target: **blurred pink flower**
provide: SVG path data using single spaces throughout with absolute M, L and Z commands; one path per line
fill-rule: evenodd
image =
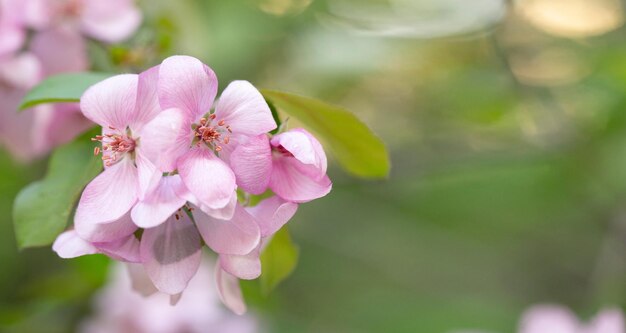
M 213 280 L 213 263 L 205 257 L 197 273 L 190 282 L 187 290 L 180 298 L 175 306 L 170 306 L 170 296 L 156 292 L 145 278 L 142 279 L 142 266 L 127 267 L 134 277 L 133 281 L 129 277 L 129 272 L 121 265 L 115 265 L 109 284 L 95 298 L 95 314 L 80 325 L 79 332 L 86 333 L 192 333 L 252 333 L 261 331 L 257 320 L 250 316 L 236 316 L 224 310 L 220 306 Z M 131 291 L 131 285 L 137 290 L 141 291 L 145 297 L 136 292 Z
M 0 58 L 16 51 L 20 49 L 25 39 L 26 33 L 22 20 L 22 17 L 18 0 L 0 0 Z
M 229 219 L 234 212 L 233 202 L 236 197 L 236 177 L 227 162 L 229 154 L 238 144 L 277 128 L 271 112 L 262 95 L 247 81 L 233 81 L 224 91 L 215 108 L 215 113 L 210 113 L 217 91 L 217 79 L 213 71 L 197 59 L 186 56 L 174 56 L 164 60 L 160 67 L 158 89 L 159 102 L 163 110 L 146 128 L 143 138 L 151 143 L 146 155 L 164 172 L 169 172 L 177 169 L 185 185 L 197 199 L 199 207 L 208 214 L 215 215 L 216 211 L 228 208 L 226 212 L 217 212 L 223 219 Z M 262 159 L 256 164 L 261 168 L 267 168 L 268 161 Z
M 622 311 L 616 308 L 605 309 L 601 311 L 588 322 L 582 322 L 567 308 L 555 305 L 536 305 L 525 311 L 519 324 L 518 333 L 626 333 L 626 327 Z M 478 331 L 463 330 L 455 333 L 482 333 Z
M 27 17 L 26 22 L 30 27 L 38 30 L 64 27 L 73 31 L 104 42 L 113 43 L 120 42 L 130 37 L 137 29 L 141 23 L 142 19 L 141 11 L 136 6 L 133 0 L 59 0 L 55 1 L 45 0 L 13 0 L 17 1 L 23 1 L 23 11 Z

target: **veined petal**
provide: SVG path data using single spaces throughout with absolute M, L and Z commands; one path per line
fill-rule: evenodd
M 156 287 L 161 291 L 171 295 L 181 293 L 186 287 L 189 281 L 196 273 L 199 267 L 201 259 L 201 240 L 195 227 L 184 213 L 178 221 L 173 217 L 157 227 L 144 230 L 140 247 L 141 257 L 146 272 Z
M 250 83 L 246 81 L 232 81 L 223 92 L 217 104 L 215 114 L 218 121 L 223 120 L 230 126 L 235 134 L 242 134 L 251 136 L 266 133 L 276 128 L 276 124 L 274 120 L 269 107 L 260 92 Z
M 77 233 L 73 229 L 68 231 L 64 232 L 57 237 L 52 247 L 53 251 L 54 251 L 62 258 L 74 258 L 80 256 L 98 253 L 98 249 L 90 243 L 79 237 Z
M 139 249 L 140 244 L 137 238 L 132 234 L 128 236 L 113 242 L 97 243 L 92 244 L 97 248 L 99 252 L 104 254 L 116 260 L 136 263 L 141 262 L 140 256 Z
M 76 220 L 74 225 L 75 230 L 80 237 L 92 243 L 100 243 L 113 242 L 121 239 L 133 234 L 137 230 L 137 226 L 132 221 L 130 215 L 130 211 L 117 220 L 109 223 L 98 224 L 88 223 L 83 223 Z
M 135 113 L 136 115 L 134 121 L 129 125 L 135 135 L 140 136 L 143 126 L 156 117 L 161 111 L 158 99 L 157 90 L 158 82 L 159 66 L 155 66 L 139 74 L 138 81 L 137 100 L 135 106 L 136 108 Z
M 240 288 L 238 279 L 223 270 L 219 261 L 216 267 L 216 283 L 219 296 L 223 304 L 237 315 L 243 315 L 247 310 L 247 308 Z
M 217 209 L 222 208 L 229 204 L 233 193 L 236 189 L 236 185 L 235 176 L 231 169 L 210 150 L 201 147 L 192 149 L 184 155 L 178 161 L 178 171 L 185 185 L 198 200 L 200 204 L 204 205 L 212 209 Z
M 128 125 L 134 121 L 135 117 L 135 105 L 137 97 L 137 93 L 138 75 L 132 74 L 123 74 L 111 77 L 92 86 L 85 92 L 81 98 L 80 106 L 83 113 L 87 118 L 104 127 L 113 127 L 120 131 L 124 131 Z
M 79 135 L 95 125 L 92 122 L 83 116 L 78 103 L 55 103 L 53 104 L 42 105 L 27 111 L 35 113 L 35 122 L 32 128 L 33 132 L 33 143 L 35 150 L 40 154 L 44 154 L 48 152 L 53 148 L 71 141 Z
M 157 116 L 144 126 L 141 132 L 141 149 L 147 158 L 152 161 L 162 172 L 170 172 L 177 168 L 176 163 L 177 159 L 190 149 L 191 141 L 191 123 L 185 116 L 184 112 L 179 109 L 168 109 L 159 113 Z
M 261 237 L 266 237 L 270 236 L 276 232 L 294 216 L 298 208 L 298 204 L 286 201 L 277 196 L 273 196 L 273 197 L 263 200 L 257 206 L 247 208 L 247 211 L 254 216 L 261 230 Z
M 230 155 L 230 163 L 237 180 L 237 185 L 247 192 L 253 194 L 262 194 L 267 188 L 271 174 L 272 162 L 271 148 L 269 144 L 269 140 L 266 134 L 250 137 L 248 141 L 242 144 L 238 145 L 236 149 Z
M 261 274 L 260 246 L 257 246 L 251 253 L 242 256 L 234 255 L 225 255 L 223 254 L 219 256 L 219 262 L 223 270 L 240 279 L 250 280 L 258 278 Z
M 177 188 L 183 186 L 182 181 L 178 175 L 162 177 L 155 190 L 150 193 L 143 201 L 139 201 L 132 209 L 131 214 L 134 223 L 140 227 L 145 228 L 150 228 L 155 227 L 163 223 L 186 203 L 186 199 L 180 197 L 176 194 Z
M 299 161 L 303 164 L 313 166 L 320 176 L 326 174 L 327 166 L 327 158 L 322 146 L 316 138 L 304 129 L 298 128 L 274 136 L 271 141 L 272 146 L 277 147 L 282 147 L 290 153 Z
M 173 56 L 164 60 L 160 66 L 158 92 L 160 103 L 163 109 L 172 108 L 178 108 L 184 110 L 191 123 L 202 115 L 210 111 L 217 92 L 218 82 L 214 72 L 207 66 L 195 58 L 187 56 Z
M 81 13 L 81 25 L 84 32 L 88 35 L 94 38 L 105 42 L 114 43 L 123 41 L 132 35 L 137 29 L 141 23 L 142 19 L 141 11 L 135 5 L 133 0 L 109 0 L 105 1 L 97 0 L 83 0 L 83 9 Z
M 138 195 L 138 180 L 137 169 L 129 158 L 123 158 L 122 160 L 106 169 L 86 186 L 82 194 L 76 210 L 74 221 L 75 225 L 91 225 L 116 221 L 129 211 L 132 206 L 136 203 Z
M 138 148 L 135 151 L 135 161 L 137 169 L 138 175 L 138 200 L 144 200 L 145 196 L 153 191 L 159 183 L 159 182 L 162 177 L 162 172 L 147 158 L 145 156 L 142 149 Z
M 234 191 L 228 204 L 222 208 L 217 209 L 213 209 L 204 205 L 199 205 L 201 211 L 205 213 L 214 218 L 224 220 L 230 220 L 234 215 L 238 200 L 236 191 Z M 197 199 L 194 201 L 189 201 L 194 204 L 198 206 Z
M 270 184 L 272 191 L 285 200 L 299 203 L 306 202 L 322 197 L 329 193 L 332 187 L 330 179 L 325 175 L 318 179 L 316 175 L 309 174 L 305 166 L 294 158 L 286 157 L 280 158 L 274 160 Z
M 207 245 L 214 251 L 220 254 L 245 255 L 249 253 L 257 247 L 260 241 L 260 231 L 255 219 L 238 204 L 231 220 L 222 220 L 214 218 L 196 210 L 193 213 L 197 228 Z

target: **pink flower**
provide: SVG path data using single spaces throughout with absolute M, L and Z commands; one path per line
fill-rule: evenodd
M 104 224 L 117 221 L 125 216 L 140 198 L 157 185 L 160 175 L 150 161 L 145 158 L 143 150 L 148 143 L 139 141 L 144 125 L 160 111 L 153 93 L 158 69 L 156 67 L 139 75 L 128 74 L 111 77 L 89 88 L 81 98 L 81 109 L 85 117 L 102 126 L 102 134 L 93 139 L 103 144 L 95 149 L 96 154 L 102 153 L 105 170 L 87 185 L 79 201 L 76 212 L 74 222 L 78 232 L 84 239 L 93 241 L 89 235 L 80 231 L 98 224 Z
M 227 158 L 238 144 L 273 130 L 276 126 L 268 106 L 259 92 L 247 81 L 235 81 L 225 89 L 213 113 L 211 111 L 217 91 L 217 78 L 212 70 L 195 58 L 184 56 L 175 56 L 165 59 L 160 67 L 158 89 L 158 94 L 161 107 L 164 111 L 146 126 L 144 137 L 151 143 L 146 153 L 162 172 L 178 171 L 185 185 L 197 199 L 199 207 L 207 213 L 213 215 L 218 214 L 227 219 L 233 214 L 236 184 L 235 175 L 227 163 L 222 160 Z M 263 166 L 267 161 L 261 160 L 258 164 Z M 226 212 L 217 212 L 225 208 L 231 208 Z
M 213 263 L 205 257 L 198 272 L 190 282 L 187 290 L 182 296 L 175 306 L 171 306 L 169 296 L 161 293 L 157 293 L 146 279 L 141 266 L 134 265 L 128 266 L 128 271 L 121 265 L 116 265 L 112 272 L 110 281 L 95 298 L 95 314 L 80 325 L 79 332 L 86 333 L 130 332 L 141 333 L 250 333 L 262 331 L 256 319 L 249 316 L 235 316 L 223 310 L 219 305 L 219 301 L 213 280 Z M 148 296 L 144 297 L 138 293 L 130 290 L 131 286 Z
M 26 33 L 22 21 L 18 0 L 0 0 L 0 58 L 17 51 L 20 49 L 24 41 Z
M 254 194 L 262 193 L 269 187 L 276 194 L 286 200 L 294 202 L 307 202 L 324 196 L 330 192 L 332 184 L 326 174 L 327 160 L 324 150 L 318 140 L 304 129 L 294 129 L 287 132 L 277 134 L 268 141 L 267 136 L 258 136 L 249 140 L 236 149 L 230 157 L 232 166 L 240 186 L 245 190 Z M 258 160 L 267 161 L 267 165 L 259 166 Z
M 142 20 L 141 13 L 132 0 L 62 0 L 58 1 L 40 0 L 24 0 L 24 11 L 28 16 L 28 22 L 31 27 L 39 30 L 43 29 L 64 27 L 101 41 L 111 43 L 121 42 L 131 36 L 138 28 Z
M 623 315 L 621 311 L 616 309 L 606 309 L 597 314 L 589 323 L 581 323 L 576 316 L 566 308 L 550 305 L 539 305 L 531 308 L 525 312 L 521 321 L 519 329 L 519 333 L 618 333 L 622 333 L 626 332 L 626 328 Z
M 239 288 L 238 279 L 244 279 L 248 280 L 255 279 L 261 275 L 261 265 L 260 256 L 264 248 L 269 242 L 273 234 L 289 221 L 296 213 L 298 206 L 296 203 L 287 202 L 275 196 L 264 200 L 256 206 L 246 209 L 256 220 L 259 225 L 261 232 L 261 240 L 256 248 L 245 255 L 238 255 L 220 254 L 216 271 L 216 279 L 218 287 L 218 291 L 223 303 L 235 313 L 242 314 L 246 312 L 246 306 Z

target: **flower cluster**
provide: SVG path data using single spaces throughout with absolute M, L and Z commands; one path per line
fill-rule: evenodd
M 215 104 L 218 84 L 214 71 L 197 59 L 185 55 L 166 58 L 161 64 L 138 75 L 126 74 L 112 77 L 89 88 L 81 98 L 81 109 L 85 117 L 102 126 L 102 134 L 92 139 L 102 144 L 95 149 L 95 154 L 101 154 L 105 170 L 85 187 L 76 210 L 73 229 L 59 236 L 52 248 L 62 257 L 73 257 L 86 254 L 102 253 L 119 260 L 141 264 L 157 290 L 176 297 L 183 292 L 200 265 L 201 249 L 204 243 L 219 256 L 216 276 L 218 289 L 225 304 L 236 313 L 246 312 L 236 279 L 256 279 L 261 273 L 260 254 L 268 239 L 295 214 L 298 204 L 325 196 L 331 189 L 332 184 L 326 174 L 327 160 L 321 144 L 305 129 L 295 129 L 270 135 L 277 125 L 268 106 L 260 92 L 247 81 L 236 81 L 229 84 Z M 245 197 L 266 193 L 275 194 L 252 207 L 248 206 Z
M 17 109 L 21 100 L 26 92 L 45 77 L 61 73 L 83 71 L 89 67 L 84 35 L 104 42 L 119 42 L 129 37 L 138 27 L 141 21 L 141 13 L 134 5 L 133 0 L 0 0 L 0 101 L 0 141 L 17 159 L 28 160 L 48 152 L 52 147 L 69 141 L 75 136 L 94 125 L 83 117 L 75 103 L 65 103 L 37 106 L 32 110 L 18 114 Z

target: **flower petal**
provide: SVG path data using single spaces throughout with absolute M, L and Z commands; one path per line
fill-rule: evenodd
M 57 237 L 52 247 L 53 251 L 54 251 L 62 258 L 74 258 L 80 256 L 98 253 L 98 249 L 90 243 L 79 237 L 77 233 L 73 229 L 68 231 L 64 232 Z
M 29 89 L 41 80 L 43 72 L 41 64 L 38 58 L 33 54 L 27 52 L 0 60 L 0 80 L 13 87 L 23 89 Z
M 83 0 L 83 9 L 81 13 L 81 23 L 83 31 L 88 35 L 94 38 L 105 42 L 114 43 L 123 41 L 132 35 L 137 29 L 141 23 L 142 19 L 141 11 L 134 5 L 134 0 L 109 0 L 105 1 L 97 0 Z
M 43 71 L 46 76 L 69 72 L 85 71 L 89 66 L 86 47 L 83 39 L 81 35 L 73 29 L 62 26 L 42 31 L 35 34 L 31 43 L 30 49 L 38 58 L 41 62 Z
M 140 243 L 135 236 L 132 234 L 116 241 L 103 243 L 94 243 L 100 253 L 102 253 L 116 260 L 128 262 L 132 262 L 137 263 L 141 261 L 139 250 Z
M 137 96 L 138 75 L 132 74 L 121 74 L 104 80 L 92 86 L 85 92 L 81 98 L 80 106 L 83 113 L 87 118 L 104 127 L 112 127 L 124 132 L 128 125 L 134 121 L 135 117 L 135 107 Z
M 137 200 L 138 192 L 138 180 L 137 169 L 129 158 L 123 158 L 122 160 L 106 169 L 87 185 L 81 196 L 76 212 L 74 222 L 78 225 L 89 225 L 112 222 L 117 220 L 127 213 Z
M 158 92 L 160 103 L 163 109 L 174 108 L 182 109 L 186 114 L 190 121 L 194 121 L 204 114 L 210 111 L 217 92 L 218 82 L 214 72 L 207 66 L 195 58 L 187 56 L 173 56 L 164 60 L 160 66 Z
M 213 209 L 204 205 L 200 205 L 201 211 L 205 213 L 214 218 L 224 220 L 230 220 L 234 215 L 238 200 L 237 193 L 238 192 L 234 191 L 228 204 L 222 208 L 217 209 Z M 196 201 L 189 201 L 192 203 L 197 202 L 197 198 Z
M 138 81 L 137 100 L 135 106 L 136 107 L 134 120 L 130 125 L 131 128 L 136 135 L 140 135 L 143 126 L 153 119 L 159 114 L 161 110 L 158 99 L 157 90 L 158 82 L 159 66 L 155 66 L 139 74 Z
M 250 137 L 246 143 L 238 145 L 230 156 L 230 163 L 237 180 L 237 185 L 247 192 L 253 194 L 262 194 L 267 188 L 271 174 L 272 164 L 272 156 L 268 138 L 266 134 L 261 134 L 260 136 Z
M 150 193 L 143 201 L 139 201 L 132 209 L 131 214 L 134 223 L 140 227 L 145 228 L 150 228 L 155 227 L 163 223 L 186 203 L 185 199 L 179 197 L 176 193 L 178 187 L 183 186 L 182 181 L 178 175 L 162 177 L 155 190 Z
M 80 134 L 93 127 L 94 125 L 91 121 L 85 118 L 80 110 L 78 103 L 56 103 L 52 104 L 42 105 L 26 112 L 35 112 L 35 123 L 31 130 L 37 135 L 33 135 L 33 144 L 36 151 L 41 154 L 45 154 L 55 147 L 71 141 Z
M 129 275 L 132 288 L 141 295 L 145 297 L 149 296 L 157 292 L 158 290 L 154 285 L 145 271 L 143 265 L 139 264 L 131 263 L 127 263 L 126 267 Z
M 568 310 L 557 306 L 543 305 L 535 306 L 525 312 L 520 323 L 519 332 L 522 333 L 544 333 L 548 332 L 553 333 L 566 333 L 577 332 L 579 327 L 579 323 L 575 315 Z
M 290 153 L 299 161 L 303 164 L 308 165 L 316 169 L 319 175 L 323 175 L 326 174 L 327 166 L 327 158 L 322 146 L 316 138 L 304 129 L 298 128 L 274 136 L 271 141 L 272 146 L 277 147 L 282 147 Z
M 260 246 L 257 246 L 251 253 L 242 256 L 234 255 L 219 255 L 219 262 L 223 270 L 241 279 L 250 280 L 258 278 L 261 274 Z
M 137 167 L 138 177 L 138 200 L 144 200 L 146 195 L 152 192 L 157 186 L 163 174 L 150 160 L 146 158 L 141 149 L 135 149 L 135 162 Z
M 101 243 L 117 241 L 132 234 L 137 230 L 137 226 L 133 223 L 129 211 L 119 219 L 109 223 L 96 224 L 90 223 L 83 223 L 79 221 L 75 221 L 74 227 L 78 235 L 87 241 L 94 243 Z
M 140 246 L 141 257 L 146 272 L 156 287 L 161 291 L 171 295 L 181 293 L 186 287 L 189 281 L 197 272 L 201 259 L 201 240 L 195 227 L 184 213 L 179 221 L 172 217 L 164 223 L 154 228 L 145 229 Z
M 152 161 L 162 172 L 170 172 L 177 168 L 176 162 L 178 158 L 188 151 L 191 144 L 191 124 L 180 109 L 168 109 L 159 113 L 157 116 L 144 126 L 141 132 L 141 149 L 147 158 Z
M 235 134 L 242 134 L 251 136 L 266 133 L 276 128 L 277 126 L 274 120 L 269 107 L 262 95 L 252 84 L 246 81 L 232 81 L 223 92 L 217 104 L 215 114 L 218 121 L 223 120 L 230 126 Z
M 589 324 L 584 332 L 595 333 L 621 333 L 625 332 L 626 328 L 624 317 L 620 309 L 604 309 L 594 317 L 591 323 Z
M 267 237 L 275 233 L 293 217 L 297 211 L 298 205 L 292 202 L 285 201 L 277 196 L 273 196 L 273 197 L 263 200 L 257 206 L 247 208 L 247 211 L 254 216 L 261 230 L 261 237 Z
M 216 283 L 219 296 L 224 305 L 236 314 L 239 315 L 243 315 L 247 310 L 239 284 L 238 279 L 221 269 L 219 262 L 216 266 Z
M 311 175 L 307 167 L 294 158 L 289 157 L 279 158 L 274 160 L 273 168 L 269 186 L 276 194 L 285 200 L 300 203 L 310 201 L 324 196 L 330 192 L 332 184 L 329 178 L 325 174 L 318 180 L 316 175 Z
M 236 188 L 235 176 L 231 169 L 211 151 L 202 147 L 198 147 L 191 150 L 178 160 L 178 171 L 185 185 L 198 200 L 200 204 L 204 205 L 212 209 L 218 209 L 227 206 L 231 200 L 232 195 Z
M 211 217 L 201 212 L 195 210 L 193 215 L 199 232 L 206 243 L 212 250 L 219 254 L 246 255 L 256 248 L 260 241 L 260 231 L 255 219 L 238 204 L 231 220 L 222 220 Z

